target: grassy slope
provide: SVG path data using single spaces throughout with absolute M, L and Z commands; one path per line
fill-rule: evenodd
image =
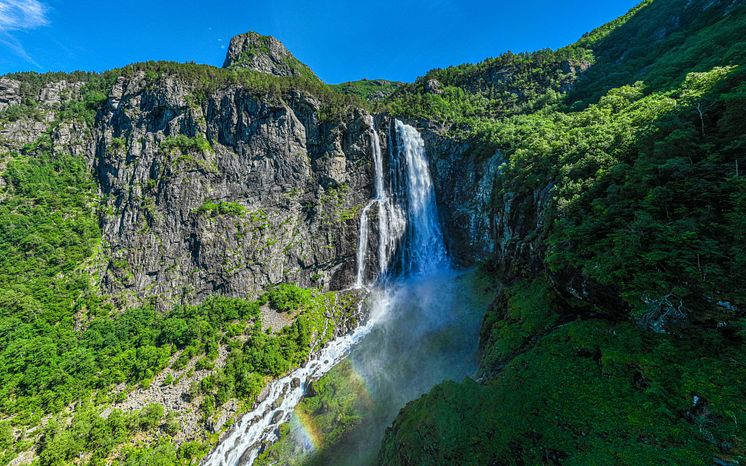
M 710 464 L 714 455 L 726 459 L 744 456 L 743 400 L 746 394 L 740 381 L 746 374 L 746 361 L 742 336 L 726 339 L 716 330 L 691 329 L 675 336 L 650 334 L 629 323 L 616 324 L 595 319 L 561 323 L 561 315 L 551 298 L 537 300 L 536 292 L 546 285 L 518 283 L 508 290 L 510 300 L 492 314 L 493 328 L 486 328 L 490 338 L 482 369 L 497 374 L 483 384 L 446 382 L 405 408 L 385 440 L 379 458 L 380 464 L 566 464 L 570 465 L 599 464 L 651 465 L 668 464 Z

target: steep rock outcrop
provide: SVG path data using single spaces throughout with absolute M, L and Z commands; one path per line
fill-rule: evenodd
M 232 37 L 228 50 L 223 68 L 244 68 L 276 76 L 305 77 L 315 76 L 307 66 L 296 59 L 280 41 L 270 36 L 264 36 L 254 32 L 250 32 Z
M 231 295 L 250 294 L 269 284 L 287 281 L 303 285 L 320 284 L 326 288 L 341 289 L 353 283 L 359 211 L 370 195 L 371 116 L 354 109 L 344 121 L 324 122 L 318 119 L 319 100 L 304 91 L 293 91 L 283 96 L 262 95 L 240 86 L 229 86 L 196 103 L 188 82 L 166 77 L 152 87 L 141 74 L 130 78 L 120 78 L 98 123 L 96 168 L 107 207 L 101 223 L 109 262 L 103 281 L 105 290 L 136 302 L 152 296 L 157 302 L 192 301 L 216 292 Z
M 35 143 L 43 135 L 53 129 L 50 139 L 53 150 L 70 153 L 92 160 L 92 133 L 75 118 L 59 121 L 59 111 L 67 104 L 81 98 L 80 93 L 83 83 L 63 79 L 49 82 L 34 93 L 24 92 L 21 81 L 7 78 L 0 78 L 0 111 L 8 110 L 10 106 L 20 110 L 17 115 L 0 123 L 0 155 L 12 152 L 21 152 L 25 145 Z M 23 100 L 35 102 L 34 108 L 21 107 Z
M 16 80 L 5 78 L 0 78 L 0 111 L 4 110 L 10 106 L 19 104 L 21 101 L 20 83 Z
M 478 144 L 450 139 L 442 129 L 431 125 L 422 125 L 438 200 L 441 219 L 449 252 L 456 264 L 466 266 L 484 262 L 490 262 L 506 273 L 517 273 L 522 269 L 536 270 L 541 267 L 542 259 L 539 240 L 543 232 L 545 212 L 551 198 L 552 183 L 549 179 L 541 188 L 526 192 L 503 192 L 498 185 L 502 166 L 507 160 L 501 152 L 487 154 Z

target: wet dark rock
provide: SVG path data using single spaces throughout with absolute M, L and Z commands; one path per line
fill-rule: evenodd
M 457 264 L 466 266 L 489 261 L 506 273 L 519 270 L 541 268 L 542 260 L 539 237 L 544 225 L 545 210 L 551 198 L 552 181 L 548 180 L 546 184 L 529 193 L 497 193 L 495 183 L 506 159 L 500 152 L 485 151 L 485 147 L 451 139 L 447 136 L 444 129 L 428 124 L 420 125 L 429 159 L 447 247 L 452 258 Z
M 257 404 L 261 403 L 266 400 L 269 394 L 269 385 L 266 385 L 259 394 L 256 399 Z

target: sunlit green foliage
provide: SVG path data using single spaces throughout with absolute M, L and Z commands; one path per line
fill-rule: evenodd
M 549 214 L 546 262 L 552 271 L 578 270 L 600 284 L 616 286 L 633 310 L 644 311 L 648 299 L 671 294 L 687 302 L 696 319 L 721 300 L 743 303 L 743 273 L 734 266 L 737 255 L 732 247 L 741 243 L 739 201 L 745 194 L 737 172 L 746 106 L 743 71 L 730 67 L 689 75 L 678 90 L 644 95 L 642 83 L 614 89 L 584 111 L 573 113 L 548 112 L 516 117 L 502 122 L 482 122 L 477 130 L 482 142 L 500 149 L 509 157 L 497 182 L 497 191 L 528 193 L 552 183 L 554 204 Z
M 643 81 L 647 92 L 670 90 L 678 85 L 688 71 L 708 71 L 717 66 L 746 64 L 746 46 L 741 37 L 746 17 L 746 9 L 742 5 L 717 2 L 707 5 L 704 0 L 688 2 L 684 0 L 660 1 L 646 0 L 622 17 L 587 34 L 577 42 L 561 49 L 516 54 L 508 52 L 477 64 L 467 64 L 431 71 L 411 85 L 404 86 L 386 102 L 386 108 L 394 114 L 411 118 L 430 118 L 456 125 L 451 129 L 456 135 L 461 134 L 462 126 L 470 127 L 483 118 L 498 119 L 517 114 L 535 112 L 545 108 L 564 109 L 580 109 L 596 101 L 611 89 Z
M 664 91 L 678 86 L 686 73 L 708 71 L 717 66 L 746 64 L 746 44 L 743 37 L 744 25 L 746 21 L 746 7 L 740 2 L 693 0 L 658 1 L 646 0 L 627 15 L 595 31 L 578 41 L 577 46 L 592 49 L 594 57 L 594 66 L 585 73 L 571 92 L 568 102 L 577 107 L 596 101 L 610 89 L 638 81 L 644 81 L 647 92 Z
M 335 90 L 343 94 L 349 94 L 357 96 L 368 102 L 372 102 L 382 100 L 388 97 L 405 84 L 403 83 L 385 80 L 373 80 L 363 79 L 361 80 L 342 83 L 330 86 Z
M 212 415 L 215 409 L 230 399 L 236 398 L 250 403 L 255 400 L 269 377 L 277 377 L 300 365 L 309 355 L 314 348 L 318 348 L 333 338 L 336 330 L 329 322 L 337 322 L 344 316 L 348 317 L 355 301 L 352 297 L 334 293 L 322 293 L 318 291 L 286 286 L 284 290 L 292 292 L 275 295 L 276 302 L 286 309 L 299 309 L 301 312 L 291 325 L 284 327 L 278 334 L 263 330 L 259 321 L 247 329 L 248 338 L 245 344 L 237 346 L 229 354 L 225 366 L 201 381 L 200 389 L 207 397 L 201 406 L 205 417 Z M 256 302 L 256 306 L 265 301 L 270 298 L 266 294 Z
M 387 104 L 392 113 L 412 118 L 429 118 L 462 125 L 480 118 L 499 118 L 518 113 L 532 112 L 559 102 L 563 90 L 573 82 L 577 73 L 588 64 L 591 55 L 583 49 L 566 48 L 557 51 L 545 50 L 529 53 L 514 54 L 509 52 L 475 65 L 469 64 L 431 71 L 413 84 L 404 87 L 394 94 Z
M 743 459 L 746 411 L 742 402 L 746 393 L 740 381 L 746 376 L 746 351 L 742 339 L 733 339 L 715 329 L 692 329 L 679 337 L 643 332 L 636 326 L 591 319 L 546 327 L 541 323 L 529 335 L 533 342 L 510 357 L 487 362 L 483 369 L 493 376 L 485 384 L 446 382 L 405 408 L 384 442 L 378 463 L 388 465 L 409 464 L 408 459 L 427 464 L 650 464 L 712 464 L 712 457 L 736 460 Z M 537 284 L 520 283 L 508 290 L 509 309 L 519 305 L 536 322 L 550 322 L 556 318 L 551 307 L 545 307 L 545 316 L 539 316 L 545 298 L 536 297 Z M 517 319 L 511 317 L 492 330 L 504 335 L 503 329 L 526 336 L 527 322 L 524 317 Z M 487 345 L 501 345 L 500 338 L 492 338 Z
M 312 296 L 311 291 L 292 284 L 283 283 L 274 287 L 267 293 L 267 297 L 271 306 L 281 312 L 286 312 L 295 310 L 308 303 Z
M 219 201 L 221 202 L 206 202 L 195 211 L 199 214 L 203 214 L 211 216 L 244 216 L 247 212 L 247 208 L 239 203 L 235 202 Z
M 44 466 L 60 465 L 69 464 L 74 459 L 85 453 L 90 453 L 92 461 L 98 464 L 107 458 L 119 444 L 123 442 L 134 432 L 151 432 L 160 427 L 163 414 L 163 406 L 158 404 L 151 404 L 141 410 L 130 413 L 125 413 L 119 410 L 112 410 L 107 417 L 102 417 L 94 406 L 90 404 L 85 404 L 76 409 L 75 414 L 69 426 L 60 425 L 57 421 L 50 421 L 44 428 L 43 439 L 38 447 L 39 461 Z
M 200 135 L 190 137 L 183 134 L 177 134 L 179 135 L 167 137 L 161 144 L 162 149 L 168 152 L 177 151 L 183 154 L 187 154 L 191 151 L 197 151 L 205 153 L 212 152 L 212 148 L 208 140 L 204 136 Z
M 75 398 L 79 382 L 78 375 L 91 369 L 89 356 L 77 350 L 79 334 L 75 329 L 76 319 L 83 320 L 100 311 L 99 301 L 85 266 L 99 241 L 100 235 L 96 214 L 96 189 L 83 160 L 66 154 L 52 154 L 43 139 L 32 155 L 16 155 L 10 161 L 4 175 L 7 186 L 0 208 L 0 398 L 1 410 L 39 416 L 46 410 L 58 410 Z

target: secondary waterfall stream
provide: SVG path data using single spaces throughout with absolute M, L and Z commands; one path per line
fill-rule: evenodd
M 388 134 L 388 171 L 385 167 L 378 131 L 371 123 L 374 181 L 372 200 L 361 211 L 356 281 L 356 288 L 371 288 L 366 304 L 370 309 L 370 320 L 351 334 L 336 340 L 320 351 L 307 365 L 270 384 L 267 398 L 240 420 L 205 461 L 209 465 L 221 466 L 253 463 L 265 445 L 278 439 L 278 426 L 293 419 L 291 435 L 298 440 L 300 454 L 313 453 L 319 446 L 304 441 L 304 429 L 292 412 L 311 382 L 317 380 L 346 357 L 351 361 L 358 377 L 365 382 L 367 393 L 360 394 L 372 400 L 365 421 L 338 446 L 324 449 L 324 464 L 358 465 L 372 462 L 384 431 L 404 404 L 422 394 L 434 385 L 445 380 L 459 380 L 472 374 L 476 368 L 476 348 L 482 312 L 486 306 L 483 295 L 475 291 L 473 274 L 454 272 L 450 267 L 438 219 L 434 190 L 428 167 L 423 139 L 415 128 L 396 120 Z M 376 247 L 371 247 L 371 214 L 375 214 Z

